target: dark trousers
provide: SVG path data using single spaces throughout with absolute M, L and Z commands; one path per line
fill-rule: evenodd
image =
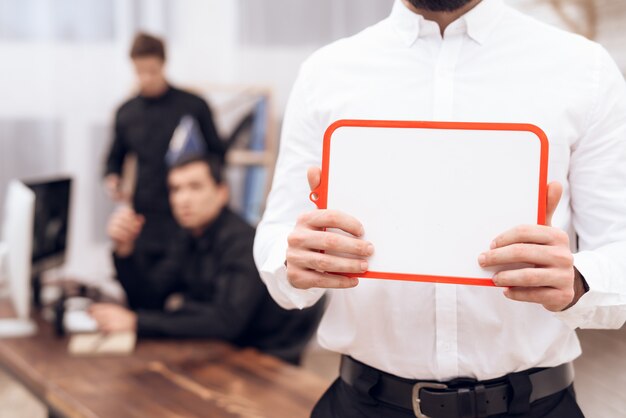
M 145 217 L 145 223 L 140 234 L 135 243 L 135 254 L 140 253 L 145 254 L 148 258 L 155 255 L 162 257 L 164 253 L 169 250 L 172 242 L 181 229 L 170 212 L 144 212 L 140 213 Z
M 367 391 L 357 389 L 349 385 L 338 378 L 325 393 L 314 408 L 310 418 L 414 418 L 415 416 L 412 411 L 399 408 L 379 402 L 370 396 Z M 577 404 L 573 385 L 568 388 L 555 394 L 538 400 L 532 403 L 528 412 L 520 414 L 509 414 L 493 415 L 494 418 L 503 418 L 507 417 L 518 418 L 585 418 Z M 375 381 L 370 388 L 374 386 Z

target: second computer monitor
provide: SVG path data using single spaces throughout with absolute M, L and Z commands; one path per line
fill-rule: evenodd
M 40 181 L 30 181 L 25 183 L 35 194 L 34 237 L 33 244 L 32 265 L 33 275 L 39 275 L 44 271 L 64 264 L 68 240 L 71 186 L 72 179 L 64 176 Z

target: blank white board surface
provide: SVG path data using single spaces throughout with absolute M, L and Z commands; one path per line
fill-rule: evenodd
M 336 209 L 354 216 L 362 222 L 365 230 L 364 239 L 373 243 L 376 253 L 369 259 L 369 271 L 357 277 L 484 285 L 493 285 L 491 279 L 495 270 L 481 268 L 477 261 L 479 254 L 489 249 L 490 242 L 502 232 L 520 224 L 544 224 L 545 217 L 548 141 L 542 130 L 533 125 L 523 124 L 385 121 L 341 120 L 331 125 L 325 134 L 321 185 L 311 193 L 311 198 L 319 208 Z

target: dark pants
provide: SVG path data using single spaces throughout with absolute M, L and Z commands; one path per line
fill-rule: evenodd
M 415 418 L 414 412 L 378 402 L 366 392 L 360 391 L 349 385 L 338 378 L 325 393 L 314 408 L 310 418 Z M 494 415 L 491 417 L 500 418 L 510 417 L 519 418 L 584 418 L 583 414 L 577 405 L 573 385 L 568 388 L 551 396 L 537 400 L 530 405 L 530 411 L 526 413 L 513 415 L 513 414 Z M 372 388 L 376 382 L 372 382 Z
M 135 252 L 145 253 L 148 257 L 155 255 L 161 256 L 169 250 L 172 242 L 181 229 L 170 212 L 142 212 L 145 219 L 145 223 L 140 234 L 135 243 Z

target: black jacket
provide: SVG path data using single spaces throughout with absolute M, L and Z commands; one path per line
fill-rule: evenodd
M 260 278 L 253 261 L 252 252 L 254 229 L 229 209 L 225 209 L 201 237 L 195 239 L 183 230 L 164 260 L 152 269 L 141 268 L 141 261 L 134 258 L 114 258 L 119 280 L 125 289 L 130 307 L 138 313 L 138 336 L 193 338 L 199 337 L 226 340 L 241 346 L 253 346 L 292 362 L 298 362 L 302 350 L 317 327 L 323 308 L 322 304 L 300 311 L 286 311 L 274 302 Z M 173 311 L 165 311 L 166 298 L 179 293 L 183 298 L 182 306 Z
M 164 94 L 156 98 L 137 96 L 124 103 L 118 110 L 115 117 L 114 138 L 106 162 L 105 175 L 113 173 L 120 175 L 125 156 L 129 153 L 137 154 L 138 161 L 138 171 L 133 204 L 136 211 L 140 213 L 170 213 L 166 180 L 167 170 L 164 159 L 173 133 L 184 115 L 189 115 L 195 118 L 206 142 L 208 151 L 223 158 L 225 151 L 225 145 L 221 140 L 216 130 L 208 104 L 200 97 L 170 86 Z

